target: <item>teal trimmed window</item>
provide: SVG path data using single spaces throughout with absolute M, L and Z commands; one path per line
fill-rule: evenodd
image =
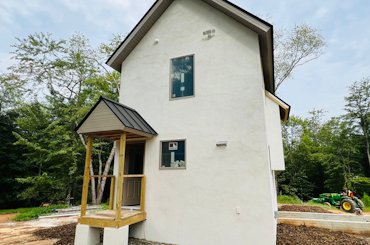
M 161 153 L 160 168 L 163 169 L 185 169 L 186 167 L 185 154 L 186 147 L 185 140 L 173 140 L 169 141 L 161 141 Z
M 194 95 L 194 55 L 188 55 L 190 56 L 185 56 L 171 59 L 171 77 L 170 75 L 171 82 L 171 86 L 170 95 L 172 99 L 177 98 L 185 97 Z

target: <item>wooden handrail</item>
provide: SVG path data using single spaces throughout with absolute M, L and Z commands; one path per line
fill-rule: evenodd
M 116 177 L 113 175 L 91 175 L 88 177 L 103 177 L 101 178 L 106 177 L 108 178 L 109 177 L 113 178 L 111 177 Z
M 145 177 L 143 174 L 134 174 L 132 175 L 123 175 L 124 178 L 129 178 L 142 177 L 140 178 Z

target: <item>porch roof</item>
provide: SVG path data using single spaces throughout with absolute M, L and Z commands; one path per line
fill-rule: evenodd
M 140 137 L 151 137 L 157 135 L 157 133 L 143 118 L 137 111 L 129 107 L 104 97 L 100 97 L 98 101 L 86 115 L 76 128 L 77 133 L 82 134 L 90 134 L 99 137 L 110 138 L 115 139 L 115 137 L 120 135 L 120 132 L 125 131 L 129 133 L 127 138 L 133 137 L 131 138 Z

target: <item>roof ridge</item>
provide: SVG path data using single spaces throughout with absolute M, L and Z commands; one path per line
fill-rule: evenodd
M 109 98 L 102 96 L 100 96 L 100 100 L 105 100 L 120 106 L 130 110 L 133 111 L 137 112 L 136 110 L 126 105 L 120 103 Z

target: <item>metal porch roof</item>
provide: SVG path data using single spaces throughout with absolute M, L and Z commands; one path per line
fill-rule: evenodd
M 79 133 L 86 133 L 84 132 L 79 132 L 79 130 L 92 113 L 101 102 L 105 103 L 111 111 L 117 118 L 122 124 L 123 128 L 127 128 L 141 132 L 151 135 L 157 135 L 157 133 L 143 118 L 135 109 L 129 107 L 104 97 L 100 97 L 98 101 L 87 114 L 75 129 Z

